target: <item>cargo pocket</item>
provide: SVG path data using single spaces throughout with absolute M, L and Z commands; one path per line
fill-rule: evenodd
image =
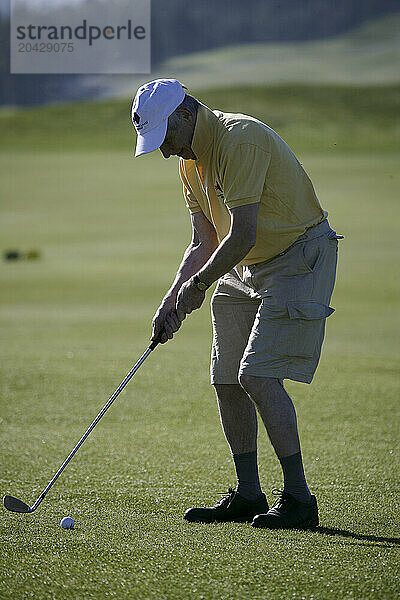
M 326 305 L 315 302 L 305 301 L 291 301 L 287 303 L 287 309 L 292 326 L 290 327 L 292 333 L 289 346 L 289 356 L 310 357 L 314 355 L 316 348 L 320 346 L 323 338 L 324 332 L 325 319 L 333 313 L 334 309 Z

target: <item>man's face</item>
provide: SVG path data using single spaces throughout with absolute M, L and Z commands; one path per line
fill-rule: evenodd
M 196 160 L 196 156 L 191 147 L 191 143 L 193 135 L 195 122 L 195 118 L 190 111 L 180 111 L 175 115 L 173 119 L 169 119 L 166 135 L 160 149 L 161 152 L 166 159 L 173 155 L 188 159 Z

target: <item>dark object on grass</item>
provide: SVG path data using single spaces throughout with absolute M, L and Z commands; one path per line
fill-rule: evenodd
M 9 251 L 5 251 L 3 256 L 5 260 L 18 260 L 20 257 L 21 253 L 17 250 L 7 250 Z
M 6 250 L 3 255 L 5 260 L 36 260 L 40 258 L 41 254 L 38 249 L 31 249 L 26 251 L 12 250 Z

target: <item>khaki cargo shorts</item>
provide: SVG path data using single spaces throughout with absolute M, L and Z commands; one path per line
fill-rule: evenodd
M 284 252 L 270 260 L 243 268 L 242 280 L 234 269 L 219 280 L 211 301 L 213 336 L 210 371 L 212 384 L 237 384 L 241 374 L 282 379 L 286 378 L 305 383 L 311 382 L 319 361 L 324 337 L 326 318 L 335 311 L 329 305 L 335 282 L 339 236 L 330 227 L 326 220 L 309 229 Z

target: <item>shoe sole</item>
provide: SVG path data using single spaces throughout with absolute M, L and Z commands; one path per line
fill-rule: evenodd
M 210 520 L 200 519 L 192 519 L 194 520 L 184 518 L 184 520 L 190 523 L 206 523 L 204 524 L 210 523 L 208 524 L 215 523 L 223 523 L 227 522 L 244 523 L 244 522 L 251 523 L 254 518 L 255 514 L 253 517 L 242 518 L 228 519 L 214 519 Z
M 315 519 L 311 519 L 307 520 L 300 524 L 288 526 L 278 525 L 276 526 L 272 525 L 251 525 L 255 528 L 279 530 L 277 529 L 289 529 L 306 530 L 310 530 L 315 529 L 319 526 L 319 521 L 318 517 Z

